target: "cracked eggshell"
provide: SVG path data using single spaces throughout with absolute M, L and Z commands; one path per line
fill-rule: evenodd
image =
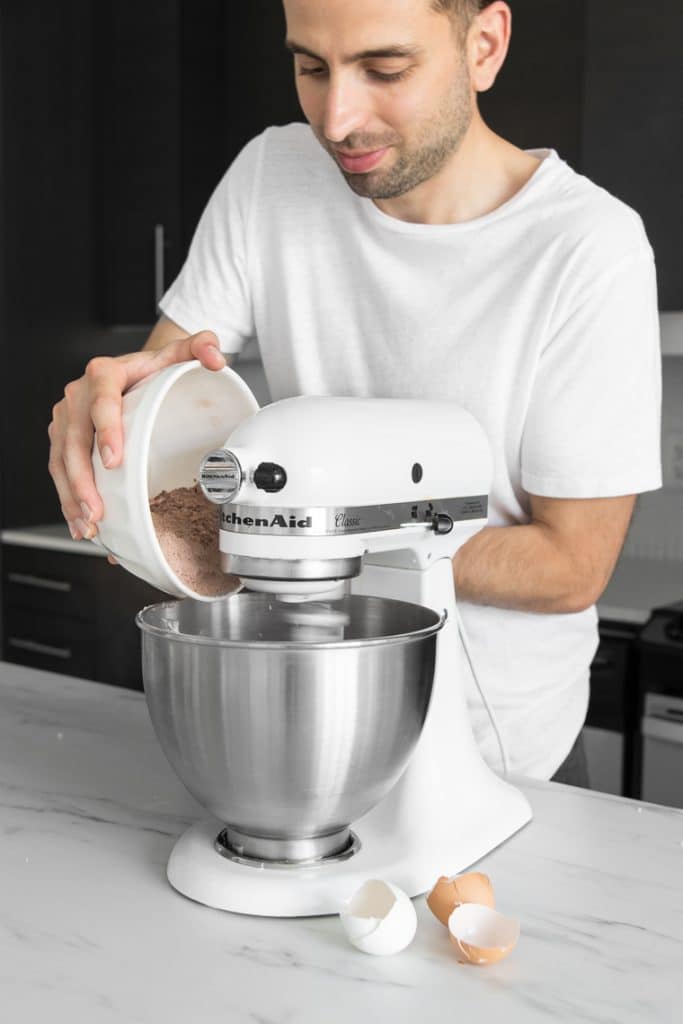
M 460 962 L 481 965 L 492 964 L 504 958 L 514 949 L 520 935 L 520 926 L 517 920 L 508 918 L 489 907 L 471 903 L 459 905 L 451 914 L 448 919 L 449 936 Z
M 475 872 L 471 872 L 458 876 L 441 876 L 435 884 L 426 899 L 427 904 L 432 912 L 444 926 L 448 925 L 449 917 L 455 908 L 466 903 L 474 903 L 494 908 L 495 904 L 493 890 L 490 880 L 486 874 Z
M 414 938 L 417 927 L 417 917 L 415 909 L 407 894 L 389 882 L 375 879 L 366 882 L 344 904 L 340 912 L 341 923 L 349 940 L 357 949 L 372 955 L 388 955 L 396 953 L 407 947 Z

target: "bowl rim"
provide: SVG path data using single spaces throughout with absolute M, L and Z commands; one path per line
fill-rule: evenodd
M 170 600 L 147 605 L 138 612 L 135 618 L 135 623 L 142 633 L 185 645 L 191 645 L 230 649 L 307 650 L 363 648 L 404 643 L 410 643 L 436 635 L 444 626 L 449 615 L 446 608 L 440 614 L 428 606 L 377 595 L 348 595 L 352 597 L 375 599 L 391 604 L 409 605 L 420 608 L 436 616 L 436 622 L 407 633 L 397 633 L 387 636 L 362 639 L 317 641 L 313 640 L 270 641 L 264 640 L 245 641 L 215 638 L 172 631 L 146 621 L 144 617 L 146 613 L 178 604 L 179 600 Z M 239 592 L 217 600 L 225 600 L 238 599 L 245 592 Z

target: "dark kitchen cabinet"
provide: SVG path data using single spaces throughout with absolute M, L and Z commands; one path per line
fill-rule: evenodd
M 638 626 L 628 623 L 601 619 L 600 624 L 600 636 L 598 649 L 591 665 L 589 706 L 583 732 L 588 758 L 589 775 L 592 788 L 634 798 L 640 796 L 640 719 L 642 712 L 642 697 L 639 684 Z
M 525 0 L 521 3 L 512 2 L 513 30 L 509 52 L 493 88 L 479 97 L 482 115 L 496 132 L 523 149 L 551 147 L 576 169 L 581 161 L 581 133 L 584 61 L 584 0 Z
M 2 549 L 2 588 L 4 619 L 3 659 L 11 662 L 133 689 L 142 690 L 140 636 L 134 620 L 137 611 L 148 604 L 170 598 L 101 557 L 5 544 Z
M 91 80 L 90 20 L 88 0 L 71 0 L 67 4 L 0 1 L 0 359 L 0 420 L 2 499 L 2 527 L 59 519 L 59 506 L 47 472 L 48 440 L 46 433 L 52 406 L 62 393 L 65 382 L 82 371 L 85 350 L 92 344 L 95 278 L 92 163 L 90 158 Z
M 657 0 L 657 4 L 637 0 L 588 0 L 586 11 L 585 46 L 585 79 L 582 130 L 582 171 L 637 210 L 643 219 L 656 256 L 660 307 L 666 310 L 683 309 L 683 277 L 680 271 L 680 238 L 683 233 L 683 204 L 681 194 L 683 155 L 683 64 L 680 41 L 683 36 L 683 6 L 679 0 Z
M 151 323 L 156 317 L 156 305 L 165 275 L 176 273 L 181 259 L 181 110 L 181 42 L 180 3 L 166 0 L 146 0 L 142 3 L 125 0 L 100 0 L 92 9 L 94 179 L 96 183 L 97 309 L 100 319 L 108 323 Z
M 224 28 L 224 57 L 226 72 L 225 82 L 231 158 L 252 138 L 269 125 L 283 125 L 293 121 L 306 122 L 298 101 L 294 80 L 292 55 L 285 49 L 286 23 L 281 0 L 251 0 L 241 6 L 239 20 L 233 11 L 226 20 Z
M 93 7 L 92 43 L 95 114 L 93 125 L 97 221 L 97 290 L 99 319 L 110 324 L 148 324 L 156 320 L 158 299 L 180 270 L 200 215 L 214 187 L 244 144 L 266 126 L 301 119 L 291 74 L 291 56 L 284 50 L 285 22 L 281 4 L 266 0 L 249 0 L 237 13 L 223 0 L 99 0 Z
M 49 420 L 67 382 L 81 375 L 89 357 L 129 352 L 142 346 L 157 315 L 156 299 L 181 267 L 198 219 L 210 193 L 243 143 L 270 123 L 285 123 L 300 116 L 291 77 L 291 57 L 284 51 L 284 17 L 280 5 L 261 0 L 245 5 L 240 21 L 225 0 L 97 0 L 73 0 L 61 5 L 47 0 L 0 0 L 0 431 L 1 527 L 12 528 L 60 521 L 59 501 L 47 471 Z

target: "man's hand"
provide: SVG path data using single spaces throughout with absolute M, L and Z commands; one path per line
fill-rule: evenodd
M 560 499 L 530 495 L 531 523 L 505 527 L 487 527 L 471 538 L 457 551 L 452 561 L 456 594 L 462 600 L 498 607 L 544 613 L 569 613 L 582 611 L 597 602 L 609 581 L 626 536 L 635 501 L 635 495 L 587 499 Z
M 170 321 L 161 319 L 142 351 L 117 357 L 96 357 L 89 362 L 82 377 L 66 385 L 64 398 L 54 406 L 52 420 L 48 429 L 51 444 L 49 470 L 59 495 L 62 511 L 74 539 L 91 538 L 97 533 L 96 523 L 104 513 L 103 503 L 95 485 L 90 454 L 95 436 L 104 467 L 113 468 L 121 463 L 123 451 L 121 403 L 124 392 L 140 380 L 169 365 L 195 359 L 208 369 L 219 370 L 227 364 L 219 349 L 217 336 L 208 330 L 191 336 Z

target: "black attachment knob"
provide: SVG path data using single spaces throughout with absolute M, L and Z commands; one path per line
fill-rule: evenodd
M 280 466 L 274 463 L 263 462 L 254 470 L 254 483 L 256 487 L 270 493 L 278 492 L 284 488 L 287 478 L 285 470 Z
M 437 513 L 432 514 L 432 528 L 436 534 L 447 534 L 452 531 L 454 524 L 452 517 L 446 513 Z

